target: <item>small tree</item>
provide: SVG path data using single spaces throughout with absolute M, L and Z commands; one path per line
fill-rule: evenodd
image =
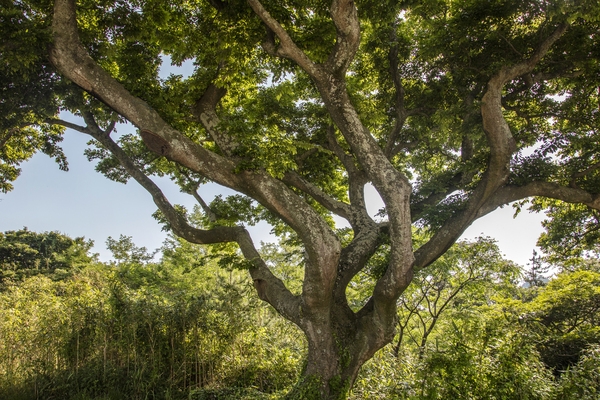
M 537 346 L 543 361 L 558 375 L 577 363 L 586 347 L 600 343 L 600 273 L 586 270 L 579 270 L 571 272 L 566 271 L 559 274 L 546 285 L 538 290 L 537 295 L 533 300 L 525 304 L 525 312 L 522 319 L 530 328 L 536 339 Z
M 459 242 L 428 268 L 417 273 L 410 288 L 404 292 L 399 301 L 399 313 L 398 324 L 399 336 L 393 351 L 398 356 L 403 342 L 406 338 L 419 348 L 420 355 L 422 355 L 426 345 L 437 324 L 450 309 L 468 309 L 492 302 L 490 293 L 496 295 L 503 290 L 511 289 L 519 275 L 518 265 L 503 259 L 496 244 L 488 238 L 479 238 L 475 243 Z
M 548 273 L 550 266 L 551 265 L 545 264 L 541 256 L 534 250 L 533 251 L 532 258 L 530 259 L 529 268 L 525 271 L 524 276 L 524 280 L 528 287 L 534 288 L 544 286 L 548 279 L 544 274 Z
M 444 254 L 474 220 L 507 203 L 537 195 L 600 210 L 600 155 L 598 151 L 599 9 L 595 0 L 572 2 L 505 1 L 479 2 L 466 1 L 382 2 L 341 0 L 298 2 L 197 0 L 172 3 L 154 0 L 132 1 L 55 0 L 54 4 L 34 0 L 2 4 L 2 121 L 1 158 L 6 166 L 19 162 L 12 154 L 31 129 L 49 140 L 65 126 L 91 136 L 96 144 L 87 154 L 109 178 L 123 182 L 132 177 L 149 192 L 160 211 L 160 217 L 176 235 L 198 244 L 236 243 L 259 296 L 303 331 L 309 344 L 305 370 L 291 397 L 342 398 L 352 385 L 362 364 L 393 339 L 398 299 L 417 272 Z M 302 246 L 304 277 L 301 295 L 294 294 L 273 274 L 258 252 L 244 226 L 262 219 L 272 223 L 277 233 Z M 149 176 L 167 174 L 198 200 L 207 217 L 195 223 L 170 203 Z M 385 265 L 359 309 L 350 308 L 345 294 L 349 284 L 383 246 L 388 248 Z M 193 59 L 196 68 L 191 76 L 160 79 L 157 71 L 166 54 L 176 64 Z M 384 220 L 374 220 L 367 211 L 364 188 L 371 182 L 385 203 Z M 202 184 L 209 181 L 234 189 L 239 195 L 207 204 L 202 197 Z M 129 121 L 138 133 L 115 138 L 115 123 Z M 58 111 L 68 110 L 84 118 L 82 126 L 59 119 Z M 413 244 L 413 223 L 425 229 L 428 239 L 418 246 Z M 351 228 L 335 230 L 332 215 L 345 219 Z

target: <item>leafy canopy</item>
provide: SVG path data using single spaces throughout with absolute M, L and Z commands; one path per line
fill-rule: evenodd
M 229 261 L 249 270 L 258 296 L 303 330 L 310 342 L 305 383 L 319 382 L 321 398 L 344 397 L 362 364 L 393 338 L 398 297 L 407 289 L 414 275 L 444 255 L 474 220 L 512 202 L 550 212 L 545 247 L 577 254 L 596 251 L 594 222 L 600 206 L 600 156 L 598 127 L 600 111 L 600 11 L 596 0 L 570 1 L 505 0 L 349 1 L 194 0 L 171 3 L 155 0 L 57 0 L 53 3 L 31 0 L 9 4 L 0 11 L 6 37 L 1 58 L 2 89 L 7 95 L 0 112 L 7 124 L 2 131 L 3 190 L 9 190 L 19 163 L 40 149 L 62 160 L 57 146 L 63 127 L 73 128 L 93 138 L 87 155 L 108 178 L 124 183 L 132 178 L 150 193 L 159 210 L 155 216 L 173 233 L 193 243 L 218 245 L 235 252 Z M 294 293 L 273 273 L 244 228 L 261 220 L 269 222 L 287 245 L 301 247 L 304 278 L 300 293 Z M 198 201 L 199 216 L 171 204 L 149 176 L 168 176 Z M 192 75 L 161 78 L 158 71 L 166 58 L 177 64 L 193 62 Z M 371 292 L 355 304 L 348 304 L 347 289 L 365 271 Z M 371 182 L 386 205 L 375 219 L 367 211 L 364 189 Z M 237 192 L 211 201 L 203 198 L 203 184 L 213 181 Z M 120 136 L 113 131 L 120 121 L 135 125 L 136 133 Z M 32 148 L 22 148 L 20 143 L 32 129 L 40 139 Z M 123 241 L 113 243 L 124 256 L 136 250 Z M 60 118 L 64 111 L 80 116 L 83 122 L 73 123 Z M 561 239 L 564 226 L 576 227 L 574 239 Z M 347 221 L 348 228 L 335 227 L 335 216 Z

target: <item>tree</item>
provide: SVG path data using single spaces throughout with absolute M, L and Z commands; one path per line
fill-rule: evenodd
M 246 261 L 230 260 L 249 271 L 259 297 L 303 330 L 309 345 L 303 377 L 289 397 L 344 398 L 362 364 L 395 337 L 397 300 L 416 273 L 443 255 L 473 221 L 499 207 L 521 199 L 541 197 L 600 210 L 600 153 L 597 149 L 600 81 L 598 24 L 600 12 L 596 1 L 423 1 L 382 2 L 337 0 L 300 2 L 193 0 L 172 3 L 153 0 L 112 1 L 28 0 L 2 6 L 3 29 L 11 33 L 6 46 L 35 56 L 26 73 L 6 73 L 18 69 L 19 55 L 2 52 L 3 88 L 25 87 L 32 81 L 39 96 L 17 98 L 22 107 L 42 116 L 27 125 L 43 133 L 46 126 L 68 127 L 91 136 L 96 144 L 87 154 L 109 178 L 123 182 L 132 177 L 152 195 L 161 221 L 178 236 L 198 244 L 236 244 Z M 303 248 L 304 277 L 301 295 L 292 294 L 261 258 L 244 226 L 262 219 L 272 223 L 275 232 Z M 345 292 L 351 280 L 385 249 L 385 267 L 374 278 L 373 289 L 357 311 L 349 307 Z M 184 209 L 171 205 L 149 176 L 168 175 L 197 200 L 205 215 L 201 220 L 187 217 Z M 157 69 L 167 54 L 175 64 L 192 59 L 196 69 L 189 78 L 173 75 L 161 81 Z M 202 197 L 202 184 L 211 181 L 232 189 L 240 194 L 207 204 Z M 364 188 L 370 182 L 386 204 L 379 220 L 366 213 Z M 114 129 L 118 121 L 132 123 L 138 132 L 117 138 Z M 61 120 L 58 111 L 69 111 L 83 118 L 83 125 Z M 24 114 L 11 114 L 11 129 L 29 123 Z M 428 236 L 424 243 L 412 244 L 415 225 Z M 332 215 L 347 220 L 349 228 L 335 229 Z
M 488 238 L 480 238 L 475 242 L 458 242 L 441 257 L 428 268 L 417 273 L 410 288 L 400 296 L 398 326 L 399 336 L 393 351 L 398 355 L 405 338 L 417 346 L 421 357 L 430 336 L 443 315 L 447 314 L 449 309 L 454 308 L 458 310 L 470 309 L 492 302 L 489 293 L 496 294 L 503 289 L 512 288 L 520 274 L 517 266 L 513 263 L 503 259 L 496 244 Z
M 538 289 L 538 295 L 531 301 L 524 304 L 524 311 L 521 317 L 521 322 L 527 324 L 533 333 L 541 357 L 545 364 L 557 375 L 578 363 L 585 349 L 600 342 L 599 326 L 600 310 L 600 273 L 583 269 L 572 271 L 561 272 L 545 286 Z
M 544 263 L 543 259 L 538 254 L 534 249 L 530 261 L 529 267 L 524 273 L 524 281 L 528 288 L 536 288 L 544 286 L 548 280 L 548 279 L 544 274 L 548 273 L 550 265 Z
M 95 255 L 88 254 L 94 243 L 81 237 L 73 239 L 57 232 L 48 232 L 40 233 L 32 232 L 25 228 L 18 231 L 8 231 L 0 234 L 0 285 L 4 285 L 11 280 L 19 280 L 28 276 L 40 274 L 54 274 L 58 271 L 64 272 L 89 264 L 95 259 Z

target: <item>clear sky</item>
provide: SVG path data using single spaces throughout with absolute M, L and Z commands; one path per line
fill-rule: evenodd
M 94 163 L 89 163 L 82 153 L 90 137 L 68 129 L 63 144 L 70 168 L 68 172 L 60 171 L 52 159 L 43 154 L 37 154 L 30 160 L 22 165 L 22 173 L 15 183 L 14 190 L 6 194 L 0 193 L 0 231 L 15 230 L 25 227 L 33 231 L 58 231 L 73 237 L 83 236 L 95 242 L 94 251 L 99 253 L 102 260 L 109 260 L 110 254 L 105 247 L 105 240 L 110 236 L 117 238 L 121 235 L 131 236 L 135 244 L 153 250 L 161 246 L 167 235 L 151 215 L 156 209 L 149 194 L 133 180 L 126 185 L 109 180 L 94 170 Z M 477 221 L 464 233 L 463 238 L 472 239 L 478 236 L 490 236 L 496 239 L 502 252 L 510 259 L 522 265 L 526 264 L 531 257 L 537 239 L 542 230 L 540 223 L 544 215 L 523 212 L 514 220 L 511 206 L 496 211 Z M 178 188 L 167 179 L 156 180 L 172 203 L 186 205 L 190 210 L 195 202 L 192 197 L 179 192 Z M 262 241 L 272 240 L 269 235 L 270 228 L 264 223 L 249 229 L 257 245 Z M 217 185 L 207 185 L 200 191 L 206 202 L 210 200 L 217 194 L 226 191 Z M 381 206 L 377 195 L 372 188 L 368 193 L 370 209 L 374 214 Z M 192 67 L 190 62 L 179 68 L 171 67 L 168 71 L 187 75 Z M 132 126 L 118 127 L 118 134 L 126 133 Z M 171 64 L 167 58 L 166 65 Z
M 15 189 L 7 194 L 0 194 L 0 231 L 15 230 L 25 227 L 34 231 L 59 231 L 72 237 L 84 236 L 95 241 L 94 251 L 100 253 L 101 259 L 107 260 L 111 257 L 104 244 L 107 237 L 118 238 L 120 234 L 133 237 L 134 242 L 151 250 L 160 247 L 166 236 L 151 215 L 156 209 L 149 194 L 133 180 L 126 185 L 109 180 L 94 170 L 94 163 L 88 162 L 83 152 L 89 137 L 77 132 L 67 131 L 63 145 L 71 168 L 68 172 L 60 171 L 52 159 L 43 154 L 37 154 L 29 161 L 23 164 L 22 173 L 15 183 Z M 530 258 L 541 229 L 540 222 L 544 215 L 523 213 L 514 220 L 512 207 L 504 207 L 475 222 L 464 234 L 462 238 L 472 239 L 481 235 L 494 237 L 506 257 L 522 265 L 526 264 Z M 195 201 L 191 196 L 182 193 L 167 179 L 159 179 L 158 183 L 172 203 L 182 204 L 191 209 Z M 265 224 L 249 228 L 256 243 L 270 240 L 268 226 Z M 204 186 L 202 193 L 209 200 L 224 189 L 215 185 Z M 370 210 L 374 213 L 381 207 L 373 188 L 369 192 Z

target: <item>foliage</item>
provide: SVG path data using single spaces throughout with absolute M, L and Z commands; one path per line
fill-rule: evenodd
M 599 216 L 597 211 L 589 208 L 576 205 L 553 203 L 547 213 L 550 218 L 542 223 L 546 231 L 541 235 L 539 240 L 539 244 L 549 255 L 551 260 L 557 263 L 578 257 L 587 257 L 597 258 L 600 253 L 598 246 L 600 241 L 599 224 Z
M 21 2 L 2 0 L 0 10 L 0 34 L 3 38 L 0 48 L 0 114 L 2 118 L 0 124 L 0 192 L 6 192 L 13 189 L 12 183 L 20 173 L 19 165 L 39 151 L 55 158 L 60 168 L 66 170 L 68 166 L 60 145 L 65 128 L 52 124 L 51 119 L 55 118 L 59 107 L 59 97 L 64 87 L 49 62 L 47 54 L 41 50 L 49 46 L 50 38 L 48 30 L 49 21 L 45 20 L 43 16 L 35 11 L 35 6 Z
M 429 338 L 437 323 L 443 321 L 442 315 L 449 309 L 454 313 L 471 315 L 472 309 L 493 303 L 493 297 L 505 292 L 510 293 L 518 279 L 520 274 L 519 268 L 513 263 L 503 259 L 497 246 L 491 238 L 480 238 L 475 242 L 459 242 L 443 256 L 425 270 L 419 272 L 415 278 L 413 284 L 400 298 L 398 325 L 399 335 L 394 352 L 399 355 L 403 342 L 407 340 L 424 351 Z
M 600 354 L 598 344 L 587 348 L 578 364 L 566 371 L 562 377 L 557 393 L 556 400 L 564 400 L 576 398 L 584 400 L 589 400 L 596 399 L 600 393 L 600 375 L 598 367 L 600 363 Z
M 531 302 L 525 302 L 521 321 L 530 326 L 531 332 L 535 335 L 537 344 L 541 357 L 545 364 L 558 374 L 577 364 L 587 346 L 600 343 L 600 327 L 598 323 L 600 316 L 600 274 L 592 271 L 581 270 L 561 273 L 545 286 L 539 289 L 538 294 Z
M 106 264 L 91 261 L 58 280 L 41 273 L 13 282 L 0 295 L 0 397 L 20 400 L 39 398 L 92 399 L 278 399 L 296 395 L 306 399 L 309 390 L 319 391 L 319 385 L 297 385 L 306 345 L 296 327 L 278 318 L 276 312 L 259 301 L 243 276 L 247 271 L 217 266 L 216 252 L 172 237 L 162 247 L 158 262 L 126 237 L 109 241 L 118 259 Z M 398 323 L 405 325 L 404 339 L 399 335 L 363 367 L 348 397 L 352 399 L 537 399 L 558 400 L 575 398 L 594 399 L 598 392 L 598 299 L 600 287 L 599 274 L 585 264 L 577 270 L 561 272 L 538 290 L 520 286 L 514 264 L 502 259 L 494 242 L 482 237 L 474 243 L 461 242 L 417 278 L 401 300 Z M 262 250 L 272 269 L 293 287 L 301 282 L 292 248 L 281 249 L 271 243 Z M 568 360 L 551 356 L 565 353 L 565 348 L 572 352 Z M 435 323 L 430 323 L 432 310 L 437 310 Z M 27 237 L 44 236 L 27 231 Z M 358 291 L 348 295 L 361 297 Z
M 215 263 L 191 265 L 182 261 L 202 254 L 201 249 L 173 239 L 166 245 L 161 262 L 151 263 L 137 251 L 111 265 L 90 262 L 59 282 L 40 275 L 27 278 L 8 287 L 0 296 L 0 377 L 0 397 L 18 399 L 43 398 L 124 398 L 214 398 L 211 393 L 221 393 L 220 398 L 239 398 L 243 392 L 250 398 L 264 398 L 289 386 L 296 378 L 299 355 L 303 346 L 290 326 L 274 319 L 272 313 L 259 304 L 239 272 L 221 270 Z M 122 237 L 120 242 L 136 248 L 129 238 Z M 262 393 L 259 397 L 252 397 L 252 386 Z M 275 339 L 274 332 L 282 333 L 282 337 Z M 238 391 L 225 388 L 240 387 Z
M 600 287 L 594 266 L 588 262 L 549 278 L 548 284 L 540 287 L 520 286 L 512 266 L 495 277 L 501 281 L 483 279 L 467 283 L 446 303 L 457 287 L 443 280 L 444 275 L 461 282 L 460 276 L 466 272 L 465 266 L 472 263 L 483 270 L 494 269 L 494 264 L 483 266 L 475 262 L 480 257 L 478 252 L 464 253 L 465 248 L 479 249 L 486 244 L 494 255 L 493 243 L 479 242 L 458 244 L 414 282 L 401 299 L 398 334 L 393 345 L 388 346 L 363 367 L 353 390 L 352 399 L 435 399 L 458 398 L 481 399 L 568 399 L 580 396 L 591 399 L 597 396 L 597 365 L 596 350 L 599 332 L 597 294 Z M 465 255 L 450 262 L 451 254 Z M 444 282 L 445 285 L 432 286 L 432 282 Z M 440 311 L 441 304 L 447 305 Z
M 34 233 L 26 229 L 16 231 L 8 231 L 0 234 L 0 288 L 5 286 L 14 281 L 18 281 L 30 276 L 38 274 L 44 274 L 58 279 L 63 278 L 70 273 L 72 269 L 78 269 L 92 262 L 96 256 L 88 254 L 94 242 L 79 238 L 73 239 L 57 232 Z
M 467 253 L 477 248 L 490 272 L 464 262 L 454 276 L 445 272 L 459 264 L 450 248 L 476 219 L 512 202 L 531 198 L 533 209 L 548 211 L 547 233 L 540 244 L 561 256 L 596 256 L 600 183 L 599 122 L 600 80 L 600 14 L 596 0 L 567 1 L 507 0 L 358 1 L 188 0 L 172 2 L 153 0 L 26 0 L 11 3 L 3 0 L 0 17 L 5 40 L 0 57 L 0 118 L 0 190 L 7 191 L 18 173 L 18 164 L 37 151 L 45 151 L 67 167 L 58 145 L 65 126 L 91 136 L 87 157 L 97 163 L 97 170 L 116 182 L 136 181 L 151 195 L 159 210 L 155 215 L 168 231 L 193 243 L 214 246 L 201 260 L 213 260 L 236 276 L 233 267 L 249 272 L 257 295 L 302 330 L 308 342 L 306 376 L 298 382 L 309 387 L 316 375 L 321 398 L 346 397 L 346 382 L 353 382 L 362 364 L 393 339 L 399 298 L 416 275 L 430 311 L 412 313 L 423 322 L 405 325 L 409 331 L 424 330 L 424 351 L 442 310 L 461 304 L 477 310 L 466 294 L 491 304 L 480 281 L 499 283 L 493 275 L 508 265 L 493 258 L 492 246 L 484 244 L 454 248 Z M 162 264 L 124 238 L 109 241 L 127 284 L 114 286 L 121 298 L 139 297 L 151 315 L 167 304 L 180 306 L 186 295 L 154 303 L 145 297 L 163 288 L 154 278 Z M 266 220 L 291 254 L 288 265 L 273 274 L 267 259 L 258 251 L 244 226 Z M 197 201 L 201 217 L 170 203 L 151 176 L 168 176 Z M 189 60 L 194 66 L 191 75 L 162 78 L 158 71 L 167 59 L 177 65 Z M 373 185 L 385 203 L 379 219 L 370 216 L 365 199 L 366 184 Z M 212 181 L 236 193 L 205 202 L 202 186 Z M 117 122 L 131 123 L 136 130 L 120 137 L 113 132 Z M 472 353 L 448 354 L 451 360 L 471 362 Z M 84 120 L 76 124 L 62 119 L 67 112 Z M 419 311 L 417 294 L 405 308 Z M 152 356 L 158 364 L 165 362 L 160 351 Z M 336 227 L 336 217 L 348 223 Z M 513 354 L 509 344 L 501 354 Z M 281 260 L 272 250 L 265 255 Z M 536 364 L 529 352 L 523 358 Z M 164 320 L 154 321 L 164 331 Z

